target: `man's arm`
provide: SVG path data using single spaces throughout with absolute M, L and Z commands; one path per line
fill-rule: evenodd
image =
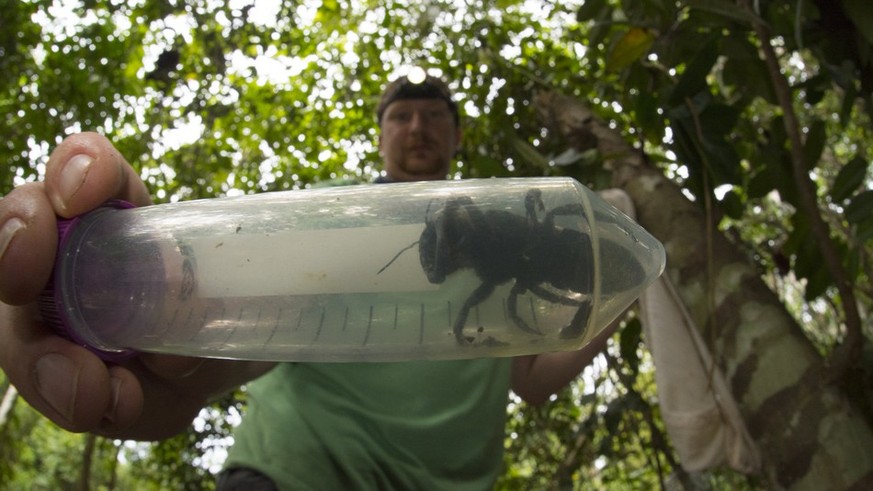
M 581 349 L 574 351 L 545 353 L 514 358 L 511 373 L 511 387 L 514 392 L 525 401 L 534 405 L 540 405 L 548 401 L 551 396 L 562 389 L 579 375 L 606 346 L 608 340 L 617 329 L 623 316 L 622 315 Z

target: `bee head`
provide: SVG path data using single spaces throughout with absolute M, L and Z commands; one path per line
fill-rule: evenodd
M 464 259 L 463 248 L 464 239 L 470 222 L 470 218 L 465 206 L 473 204 L 469 198 L 457 198 L 448 201 L 444 207 L 431 213 L 431 207 L 432 203 L 428 205 L 425 221 L 425 228 L 419 240 L 420 263 L 429 281 L 434 284 L 439 284 L 445 281 L 446 276 L 466 266 Z
M 445 245 L 445 208 L 431 212 L 431 208 L 434 202 L 432 200 L 428 205 L 425 220 L 425 228 L 419 240 L 419 252 L 421 265 L 430 283 L 441 284 L 449 273 L 447 251 Z

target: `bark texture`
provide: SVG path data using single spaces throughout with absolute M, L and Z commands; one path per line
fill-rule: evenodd
M 761 453 L 764 475 L 773 488 L 798 490 L 843 489 L 873 489 L 873 432 L 869 423 L 839 388 L 830 383 L 825 363 L 781 301 L 762 280 L 753 261 L 712 226 L 703 206 L 688 199 L 681 189 L 626 142 L 622 135 L 597 118 L 582 101 L 552 92 L 537 94 L 536 108 L 545 125 L 562 136 L 567 144 L 581 151 L 591 147 L 592 137 L 608 169 L 612 171 L 613 185 L 627 192 L 635 204 L 638 222 L 664 244 L 667 254 L 666 274 L 678 290 L 683 302 L 702 331 L 717 364 L 726 376 L 746 424 Z

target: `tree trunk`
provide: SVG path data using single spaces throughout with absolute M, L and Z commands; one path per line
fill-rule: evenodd
M 78 489 L 81 491 L 87 491 L 90 489 L 91 473 L 93 459 L 97 436 L 89 432 L 86 437 L 85 448 L 83 453 L 78 484 Z
M 759 448 L 763 461 L 763 471 L 772 487 L 797 490 L 842 489 L 873 489 L 873 429 L 842 391 L 830 383 L 825 363 L 776 295 L 763 282 L 753 262 L 713 226 L 702 206 L 689 200 L 676 184 L 652 166 L 617 133 L 596 117 L 580 100 L 549 92 L 536 96 L 537 109 L 546 126 L 563 136 L 570 146 L 589 146 L 593 136 L 606 166 L 613 173 L 613 184 L 628 193 L 636 206 L 638 222 L 664 244 L 668 259 L 665 274 L 676 287 L 730 385 L 748 429 Z
M 111 457 L 109 471 L 109 480 L 106 485 L 107 491 L 114 491 L 117 485 L 118 475 L 118 459 L 121 447 L 120 445 L 116 445 L 108 439 L 104 442 L 111 447 Z

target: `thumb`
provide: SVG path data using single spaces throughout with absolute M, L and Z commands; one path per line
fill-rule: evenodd
M 145 205 L 150 203 L 146 187 L 129 164 L 104 136 L 94 133 L 80 133 L 65 139 L 52 153 L 47 166 L 45 186 L 47 195 L 56 213 L 61 216 L 70 217 L 90 211 L 109 199 L 115 198 L 127 200 L 137 205 Z

